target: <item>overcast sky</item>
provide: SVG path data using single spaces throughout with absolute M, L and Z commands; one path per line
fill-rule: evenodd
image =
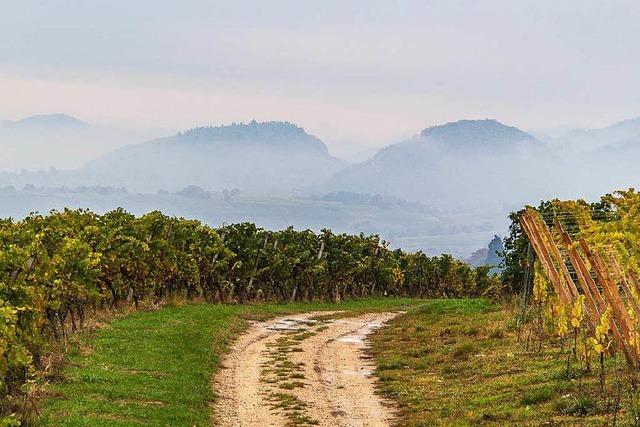
M 236 121 L 276 119 L 294 121 L 327 142 L 334 153 L 344 155 L 402 139 L 427 126 L 463 118 L 493 118 L 525 129 L 572 125 L 597 126 L 640 115 L 639 1 L 548 0 L 418 1 L 336 0 L 202 1 L 122 0 L 0 0 L 0 119 L 14 119 L 36 113 L 64 112 L 95 123 L 174 129 Z

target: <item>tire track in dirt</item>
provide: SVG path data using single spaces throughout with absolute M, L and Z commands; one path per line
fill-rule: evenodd
M 307 335 L 297 344 L 295 351 L 287 354 L 293 365 L 299 366 L 304 376 L 304 386 L 286 391 L 305 405 L 303 413 L 321 426 L 373 426 L 389 426 L 393 418 L 392 406 L 375 393 L 375 379 L 372 374 L 374 365 L 364 352 L 366 348 L 366 336 L 400 313 L 374 313 L 343 319 L 335 319 L 317 324 L 310 322 L 313 317 L 327 313 L 308 313 L 252 324 L 248 331 L 240 337 L 223 362 L 223 366 L 213 383 L 219 397 L 214 408 L 214 423 L 221 426 L 284 426 L 292 423 L 283 408 L 275 408 L 271 396 L 282 392 L 277 383 L 266 380 L 263 370 L 275 362 L 270 358 L 279 339 L 301 331 Z

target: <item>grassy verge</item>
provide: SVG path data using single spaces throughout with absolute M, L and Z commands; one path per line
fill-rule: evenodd
M 539 425 L 543 424 L 596 425 L 615 424 L 634 425 L 630 407 L 634 404 L 633 397 L 617 391 L 628 389 L 629 376 L 616 370 L 615 361 L 607 367 L 607 381 L 604 391 L 599 390 L 597 366 L 588 372 L 573 363 L 567 372 L 567 345 L 562 349 L 559 343 L 546 344 L 541 351 L 527 351 L 523 342 L 517 342 L 515 332 L 511 330 L 513 315 L 509 307 L 493 305 L 485 300 L 433 300 L 392 321 L 389 326 L 377 331 L 372 338 L 372 352 L 376 360 L 380 391 L 398 403 L 400 418 L 397 423 L 404 426 L 497 424 L 502 425 Z
M 417 300 L 389 298 L 347 301 L 339 305 L 324 303 L 307 303 L 276 305 L 225 306 L 203 304 L 169 307 L 156 311 L 136 312 L 126 317 L 117 319 L 96 331 L 79 334 L 74 337 L 61 378 L 46 387 L 52 396 L 44 401 L 41 413 L 41 421 L 44 425 L 67 426 L 133 426 L 138 425 L 167 426 L 210 426 L 210 403 L 214 398 L 210 385 L 210 379 L 217 367 L 221 356 L 235 337 L 247 327 L 247 319 L 258 320 L 284 314 L 318 310 L 345 310 L 354 314 L 366 312 L 402 309 L 424 302 Z

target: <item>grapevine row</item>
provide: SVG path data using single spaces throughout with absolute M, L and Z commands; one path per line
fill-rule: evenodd
M 590 204 L 583 201 L 554 201 L 543 203 L 536 209 L 529 207 L 520 212 L 518 227 L 513 226 L 509 248 L 512 253 L 507 256 L 512 265 L 506 268 L 515 271 L 514 260 L 519 260 L 521 266 L 532 267 L 532 298 L 537 315 L 533 326 L 539 339 L 556 337 L 562 340 L 568 339 L 572 341 L 570 361 L 575 360 L 588 371 L 593 360 L 598 360 L 601 368 L 601 389 L 604 381 L 604 362 L 606 357 L 621 353 L 633 373 L 640 368 L 640 194 L 632 189 L 607 195 L 597 203 Z M 515 243 L 519 238 L 527 241 L 536 257 L 524 256 L 523 245 Z M 516 248 L 521 253 L 515 257 Z

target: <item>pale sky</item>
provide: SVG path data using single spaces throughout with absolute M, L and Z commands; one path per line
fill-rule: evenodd
M 324 140 L 333 153 L 346 156 L 403 139 L 430 125 L 465 118 L 492 118 L 526 129 L 563 125 L 598 126 L 640 115 L 640 54 L 640 1 L 548 0 L 418 1 L 338 0 L 200 1 L 122 0 L 0 0 L 0 119 L 15 119 L 33 114 L 63 112 L 93 123 L 177 130 L 202 125 L 256 120 L 290 120 Z

